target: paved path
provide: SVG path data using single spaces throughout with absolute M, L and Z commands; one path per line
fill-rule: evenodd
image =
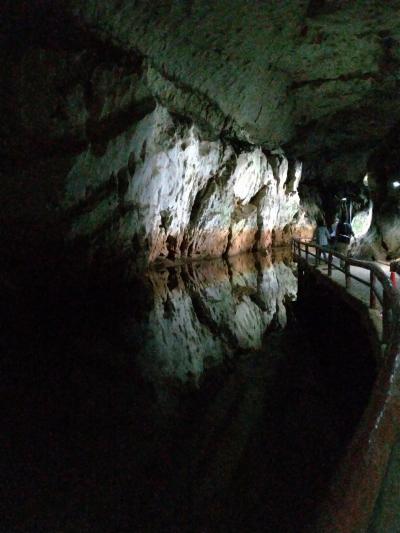
M 348 290 L 349 293 L 361 300 L 367 305 L 369 306 L 370 288 L 352 277 L 351 282 L 351 286 Z M 343 287 L 345 287 L 345 276 L 343 272 L 337 269 L 340 267 L 340 262 L 338 258 L 333 257 L 333 266 L 331 279 Z M 369 271 L 363 268 L 350 265 L 350 271 L 352 275 L 354 275 L 368 283 L 369 283 L 370 277 Z M 328 275 L 328 267 L 321 256 L 320 265 L 316 268 L 323 274 Z M 390 269 L 389 265 L 378 262 L 374 263 L 381 268 L 390 279 Z M 315 265 L 315 260 L 313 257 L 309 257 L 308 263 L 311 265 Z M 382 286 L 377 282 L 376 287 L 378 290 Z M 302 257 L 305 258 L 305 253 L 302 253 Z M 379 302 L 377 302 L 377 303 L 379 307 Z
M 351 282 L 351 286 L 347 290 L 350 294 L 360 300 L 369 308 L 370 298 L 370 288 L 352 277 Z M 340 266 L 340 259 L 333 257 L 333 264 L 331 280 L 341 286 L 345 288 L 345 277 L 344 273 L 336 268 Z M 381 306 L 378 300 L 376 300 L 377 307 L 375 311 L 370 309 L 370 315 L 380 335 L 382 334 Z M 350 265 L 350 273 L 369 283 L 370 279 L 370 272 L 366 269 Z M 316 267 L 320 272 L 328 277 L 328 267 L 321 256 L 320 266 Z M 390 266 L 383 263 L 375 262 L 386 274 L 390 279 Z M 378 281 L 376 284 L 376 289 L 382 297 L 382 286 Z M 308 262 L 311 265 L 315 265 L 315 258 L 309 255 Z M 305 260 L 305 253 L 302 252 L 302 256 Z M 399 283 L 399 276 L 397 276 L 397 280 Z
M 370 508 L 369 512 L 372 519 L 369 530 L 376 532 L 400 532 L 400 514 L 394 511 L 399 509 L 400 473 L 399 403 L 398 398 L 399 384 L 398 349 L 398 334 L 395 328 L 390 351 L 383 343 L 381 351 L 383 357 L 378 361 L 377 378 L 371 394 L 371 400 L 358 429 L 358 435 L 365 435 L 365 440 L 352 440 L 350 458 L 343 469 L 345 482 L 341 488 L 342 494 L 348 494 L 350 487 L 353 491 L 352 497 L 343 504 L 334 499 L 330 509 L 344 508 L 350 512 L 357 508 L 354 501 L 363 502 L 357 509 L 364 507 L 366 494 L 375 494 L 377 504 L 374 509 Z M 351 279 L 351 286 L 347 291 L 366 305 L 374 328 L 382 342 L 382 325 L 381 306 L 378 301 L 376 310 L 369 309 L 369 298 L 370 288 L 357 280 Z M 350 273 L 369 283 L 369 270 L 350 265 Z M 333 268 L 331 280 L 345 288 L 345 275 L 340 271 Z M 375 263 L 390 279 L 390 266 L 376 261 Z M 327 276 L 328 266 L 321 261 L 318 271 Z M 396 273 L 397 287 L 400 288 L 400 277 Z M 315 265 L 315 258 L 309 257 L 309 264 Z M 333 257 L 333 264 L 339 267 L 339 260 Z M 353 484 L 348 480 L 352 478 L 358 480 Z M 362 473 L 358 478 L 356 468 Z M 376 288 L 382 290 L 378 281 Z M 300 254 L 305 260 L 305 253 Z

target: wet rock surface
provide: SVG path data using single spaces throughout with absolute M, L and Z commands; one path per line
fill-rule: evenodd
M 338 314 L 325 293 L 295 309 L 292 301 L 296 293 L 296 281 L 289 258 L 273 263 L 266 258 L 250 255 L 224 261 L 209 261 L 148 272 L 144 278 L 114 285 L 104 284 L 66 296 L 61 310 L 59 294 L 56 310 L 43 298 L 22 304 L 26 315 L 8 313 L 3 364 L 5 399 L 9 408 L 3 424 L 3 451 L 1 459 L 5 508 L 3 524 L 7 531 L 171 531 L 292 531 L 311 526 L 316 507 L 362 411 L 374 373 L 367 346 L 356 345 L 340 334 L 339 326 L 350 319 L 342 310 Z M 364 338 L 361 331 L 351 338 Z

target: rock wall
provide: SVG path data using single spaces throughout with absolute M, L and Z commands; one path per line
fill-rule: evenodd
M 297 186 L 301 176 L 301 166 L 298 162 L 289 163 L 284 157 L 266 156 L 259 147 L 252 147 L 249 151 L 236 153 L 231 145 L 218 141 L 203 141 L 196 126 L 182 124 L 171 116 L 164 107 L 158 106 L 156 110 L 148 115 L 130 130 L 110 142 L 104 155 L 96 156 L 90 152 L 81 154 L 67 176 L 64 207 L 75 212 L 68 234 L 70 240 L 84 239 L 91 241 L 98 230 L 106 225 L 111 213 L 115 214 L 113 222 L 103 234 L 105 244 L 123 250 L 133 249 L 133 253 L 146 263 L 161 259 L 175 260 L 179 258 L 230 255 L 253 250 L 265 250 L 273 244 L 286 243 L 291 234 L 294 218 L 300 209 Z M 85 204 L 89 189 L 93 197 L 98 197 L 97 204 L 87 211 Z
M 19 48 L 2 48 L 1 110 L 4 117 L 1 126 L 1 191 L 5 199 L 0 216 L 1 227 L 0 244 L 8 273 L 5 277 L 17 282 L 17 268 L 29 279 L 34 269 L 38 276 L 46 277 L 59 270 L 127 255 L 133 256 L 139 266 L 143 266 L 156 260 L 178 260 L 182 258 L 229 255 L 252 250 L 264 250 L 272 244 L 283 244 L 290 237 L 299 207 L 297 188 L 301 172 L 300 163 L 286 160 L 281 151 L 274 155 L 258 146 L 217 135 L 207 135 L 201 119 L 197 122 L 169 111 L 157 103 L 157 91 L 150 85 L 148 64 L 141 54 L 106 45 L 92 34 L 77 28 L 75 24 L 65 26 L 62 34 L 32 37 L 33 43 L 21 42 Z
M 2 119 L 0 127 L 0 185 L 3 202 L 0 217 L 0 245 L 7 276 L 18 284 L 22 274 L 26 278 L 50 276 L 64 268 L 67 258 L 65 239 L 76 216 L 86 212 L 88 225 L 86 231 L 99 248 L 106 225 L 112 225 L 115 218 L 114 206 L 102 201 L 108 196 L 115 183 L 105 183 L 103 175 L 98 176 L 94 170 L 98 160 L 109 165 L 108 181 L 113 169 L 126 164 L 123 147 L 129 140 L 129 129 L 155 108 L 156 104 L 144 81 L 142 58 L 132 53 L 127 54 L 109 45 L 105 46 L 97 40 L 63 21 L 54 21 L 54 26 L 43 16 L 44 29 L 39 27 L 28 18 L 31 7 L 27 7 L 26 31 L 8 35 L 14 41 L 1 47 L 0 108 Z M 79 179 L 84 191 L 78 204 L 69 200 L 68 177 L 80 168 L 83 172 Z M 99 228 L 95 223 L 100 204 L 103 211 L 103 229 Z M 93 251 L 86 249 L 81 251 L 84 259 Z M 74 259 L 71 263 L 79 266 L 81 261 Z M 35 18 L 40 19 L 40 7 Z
M 281 150 L 274 155 L 258 146 L 210 133 L 203 119 L 174 114 L 176 106 L 169 104 L 170 112 L 157 101 L 161 99 L 148 62 L 141 53 L 125 50 L 103 42 L 75 22 L 65 21 L 65 32 L 41 38 L 32 36 L 33 44 L 23 42 L 9 54 L 2 50 L 2 137 L 1 189 L 6 201 L 0 215 L 2 227 L 1 242 L 11 279 L 17 264 L 30 277 L 33 262 L 40 277 L 66 267 L 66 250 L 71 258 L 71 265 L 102 262 L 128 255 L 134 258 L 139 267 L 158 260 L 176 261 L 190 257 L 233 255 L 244 251 L 261 250 L 288 242 L 298 213 L 300 202 L 297 189 L 301 174 L 301 164 L 285 158 Z M 35 19 L 32 29 L 41 22 Z M 173 86 L 177 99 L 179 90 Z
M 373 222 L 368 232 L 357 242 L 353 245 L 351 250 L 353 255 L 364 259 L 390 261 L 400 257 L 400 211 L 395 209 L 389 209 L 385 212 L 377 212 L 373 218 Z
M 256 3 L 228 2 L 156 3 L 111 0 L 105 4 L 86 0 L 28 2 L 5 2 L 4 30 L 0 36 L 1 192 L 5 200 L 0 216 L 2 257 L 10 257 L 10 273 L 17 262 L 28 265 L 34 255 L 40 262 L 39 271 L 56 257 L 59 264 L 65 260 L 64 240 L 82 252 L 82 259 L 125 254 L 131 250 L 141 265 L 155 260 L 230 254 L 285 242 L 296 224 L 300 234 L 308 235 L 314 219 L 309 208 L 298 209 L 297 185 L 301 168 L 293 159 L 318 168 L 316 186 L 336 179 L 346 181 L 363 170 L 373 147 L 399 122 L 397 79 L 399 70 L 397 6 L 371 3 L 337 1 Z M 394 240 L 387 230 L 384 242 Z
M 389 3 L 337 0 L 248 2 L 241 0 L 209 2 L 205 0 L 186 3 L 174 0 L 158 3 L 124 0 L 111 0 L 104 6 L 93 0 L 73 0 L 74 12 L 84 24 L 95 30 L 103 40 L 111 40 L 126 49 L 139 50 L 149 59 L 148 79 L 153 92 L 168 108 L 191 118 L 217 134 L 222 130 L 239 138 L 271 148 L 278 147 L 294 139 L 300 154 L 325 151 L 341 154 L 345 145 L 352 154 L 355 148 L 381 136 L 398 116 L 398 98 L 395 81 L 399 65 L 399 50 L 398 0 Z
M 373 154 L 368 162 L 368 190 L 372 205 L 371 222 L 369 230 L 360 240 L 354 248 L 354 253 L 362 257 L 389 261 L 400 257 L 400 189 L 398 185 L 399 180 L 400 160 L 398 153 L 398 148 L 400 137 L 400 130 L 396 127 L 375 149 Z

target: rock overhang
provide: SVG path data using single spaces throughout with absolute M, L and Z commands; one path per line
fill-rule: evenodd
M 242 0 L 210 2 L 108 2 L 106 7 L 95 1 L 83 2 L 74 0 L 74 15 L 103 37 L 117 43 L 124 48 L 139 50 L 146 58 L 150 68 L 149 84 L 166 106 L 170 105 L 184 115 L 202 118 L 214 130 L 229 130 L 232 135 L 269 149 L 281 146 L 292 147 L 298 157 L 309 156 L 325 150 L 331 153 L 353 149 L 355 140 L 369 148 L 399 119 L 397 87 L 400 58 L 397 43 L 400 38 L 398 2 L 306 2 L 298 1 L 251 3 Z
M 64 209 L 66 198 L 60 190 L 79 156 L 96 162 L 93 168 L 124 135 L 133 135 L 138 124 L 159 105 L 172 117 L 171 131 L 166 131 L 163 146 L 168 153 L 178 130 L 184 133 L 193 124 L 201 141 L 218 144 L 234 151 L 236 157 L 261 150 L 270 162 L 275 156 L 304 161 L 302 183 L 314 187 L 320 195 L 331 195 L 332 190 L 354 190 L 358 195 L 372 153 L 391 136 L 400 118 L 398 95 L 399 53 L 397 43 L 400 36 L 398 10 L 400 2 L 294 1 L 253 3 L 242 0 L 233 1 L 156 2 L 121 0 L 108 2 L 72 0 L 49 2 L 43 0 L 27 6 L 22 2 L 7 3 L 6 8 L 15 15 L 6 32 L 3 50 L 4 120 L 2 124 L 5 186 L 14 196 L 15 180 L 29 184 L 23 200 L 40 181 L 42 190 L 36 219 L 51 221 Z M 112 210 L 119 205 L 127 185 L 127 176 L 133 177 L 140 155 L 132 159 L 127 152 L 127 159 L 112 165 L 110 179 L 101 179 L 113 189 Z M 82 187 L 84 209 L 91 210 L 90 198 L 97 186 L 91 177 Z M 240 225 L 245 215 L 255 217 L 255 211 L 239 205 L 233 221 Z M 7 208 L 2 216 L 13 220 L 14 214 Z M 105 189 L 101 207 L 108 211 Z M 54 195 L 45 188 L 56 189 Z

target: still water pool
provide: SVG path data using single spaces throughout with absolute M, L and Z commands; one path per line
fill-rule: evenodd
M 6 500 L 5 530 L 33 532 L 193 532 L 238 531 L 298 532 L 312 528 L 312 521 L 336 465 L 364 407 L 374 375 L 373 365 L 365 354 L 365 346 L 348 345 L 336 334 L 337 342 L 328 342 L 324 332 L 330 331 L 326 304 L 311 315 L 297 301 L 296 270 L 289 257 L 274 259 L 249 254 L 226 260 L 207 261 L 150 270 L 117 287 L 99 287 L 86 293 L 78 306 L 75 297 L 52 317 L 48 309 L 31 335 L 28 362 L 6 389 L 12 407 L 6 419 L 5 451 L 1 458 Z

